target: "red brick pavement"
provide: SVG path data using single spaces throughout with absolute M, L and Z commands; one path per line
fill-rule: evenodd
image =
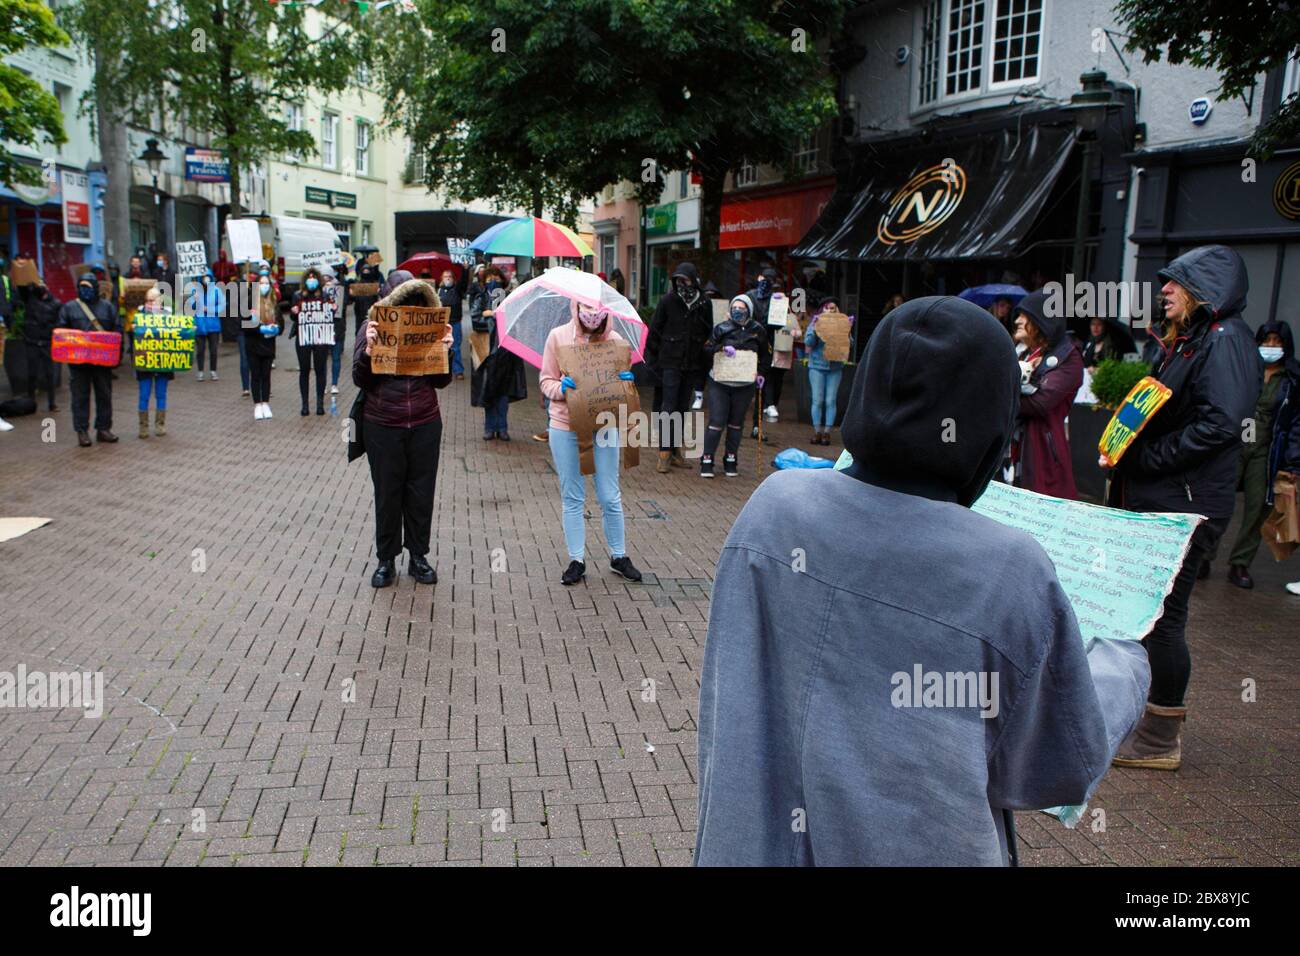
M 103 670 L 107 684 L 105 716 L 92 721 L 71 710 L 0 710 L 0 864 L 275 865 L 395 864 L 682 865 L 690 862 L 696 807 L 694 718 L 712 572 L 726 530 L 756 483 L 754 442 L 745 439 L 741 479 L 704 482 L 688 471 L 660 477 L 648 460 L 623 479 L 629 550 L 647 578 L 633 586 L 607 571 L 597 512 L 588 525 L 589 579 L 576 589 L 558 586 L 563 551 L 558 494 L 546 447 L 527 440 L 544 419 L 534 397 L 512 407 L 512 444 L 480 441 L 481 412 L 468 408 L 467 380 L 444 391 L 444 442 L 435 515 L 435 589 L 403 577 L 393 589 L 372 591 L 372 501 L 365 461 L 345 466 L 341 428 L 354 388 L 343 384 L 339 418 L 300 418 L 291 355 L 274 375 L 274 421 L 257 423 L 239 392 L 236 352 L 224 345 L 219 383 L 179 376 L 171 391 L 168 436 L 140 441 L 135 435 L 135 383 L 127 372 L 114 384 L 119 445 L 77 449 L 64 388 L 55 443 L 42 443 L 40 417 L 25 418 L 0 439 L 0 514 L 50 516 L 54 523 L 0 546 L 0 670 Z M 1092 806 L 1105 812 L 1105 828 L 1069 830 L 1041 814 L 1017 815 L 1025 864 L 1260 864 L 1300 861 L 1297 827 L 1297 600 L 1279 590 L 1286 573 L 1300 578 L 1300 561 L 1277 567 L 1262 555 L 1254 593 L 1236 591 L 1218 578 L 1199 584 L 1193 610 L 1194 673 L 1183 770 L 1177 774 L 1112 770 Z M 807 440 L 806 426 L 780 423 L 775 448 Z M 1258 702 L 1240 701 L 1245 678 L 1258 682 Z

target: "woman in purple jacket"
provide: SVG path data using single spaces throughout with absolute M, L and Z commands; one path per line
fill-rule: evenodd
M 409 553 L 408 570 L 418 583 L 436 584 L 438 575 L 427 559 L 442 428 L 437 391 L 451 383 L 451 373 L 410 377 L 373 373 L 370 357 L 376 342 L 376 331 L 368 318 L 360 327 L 354 347 L 353 381 L 363 392 L 361 438 L 369 463 L 375 495 L 377 567 L 370 581 L 375 589 L 390 586 L 396 579 L 395 559 L 404 546 Z M 385 280 L 377 306 L 414 306 L 437 307 L 441 304 L 431 286 L 403 270 L 396 270 Z

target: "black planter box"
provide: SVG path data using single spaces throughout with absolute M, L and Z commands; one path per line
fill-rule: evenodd
M 20 340 L 6 339 L 3 363 L 9 386 L 10 394 L 15 396 L 27 394 L 28 381 L 26 348 L 24 342 Z
M 1080 498 L 1097 503 L 1104 503 L 1105 474 L 1098 464 L 1098 445 L 1101 435 L 1113 414 L 1109 409 L 1094 409 L 1091 405 L 1075 404 L 1071 406 L 1068 422 L 1069 442 L 1076 485 Z

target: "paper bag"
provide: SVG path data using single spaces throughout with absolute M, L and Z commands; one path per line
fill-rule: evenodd
M 473 368 L 481 366 L 488 356 L 491 349 L 491 332 L 470 331 L 469 338 Z
M 631 416 L 639 411 L 639 397 L 634 383 L 618 379 L 618 373 L 630 369 L 630 345 L 625 341 L 603 341 L 559 347 L 558 358 L 562 373 L 571 376 L 577 384 L 577 388 L 568 390 L 566 396 L 570 426 L 578 436 L 581 474 L 594 475 L 594 437 L 598 420 L 608 421 L 610 413 L 618 424 L 623 468 L 630 468 L 639 465 L 639 450 L 629 446 L 624 429 Z
M 1261 536 L 1276 560 L 1281 561 L 1290 556 L 1300 545 L 1300 507 L 1298 503 L 1297 482 L 1295 476 L 1280 471 L 1274 481 L 1274 508 L 1261 526 Z

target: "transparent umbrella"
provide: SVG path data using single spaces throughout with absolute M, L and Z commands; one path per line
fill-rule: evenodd
M 495 311 L 501 346 L 540 369 L 546 340 L 551 330 L 572 321 L 578 304 L 604 309 L 609 315 L 613 330 L 632 345 L 632 363 L 641 362 L 648 329 L 629 300 L 597 276 L 565 267 L 554 267 L 521 285 L 498 305 Z

